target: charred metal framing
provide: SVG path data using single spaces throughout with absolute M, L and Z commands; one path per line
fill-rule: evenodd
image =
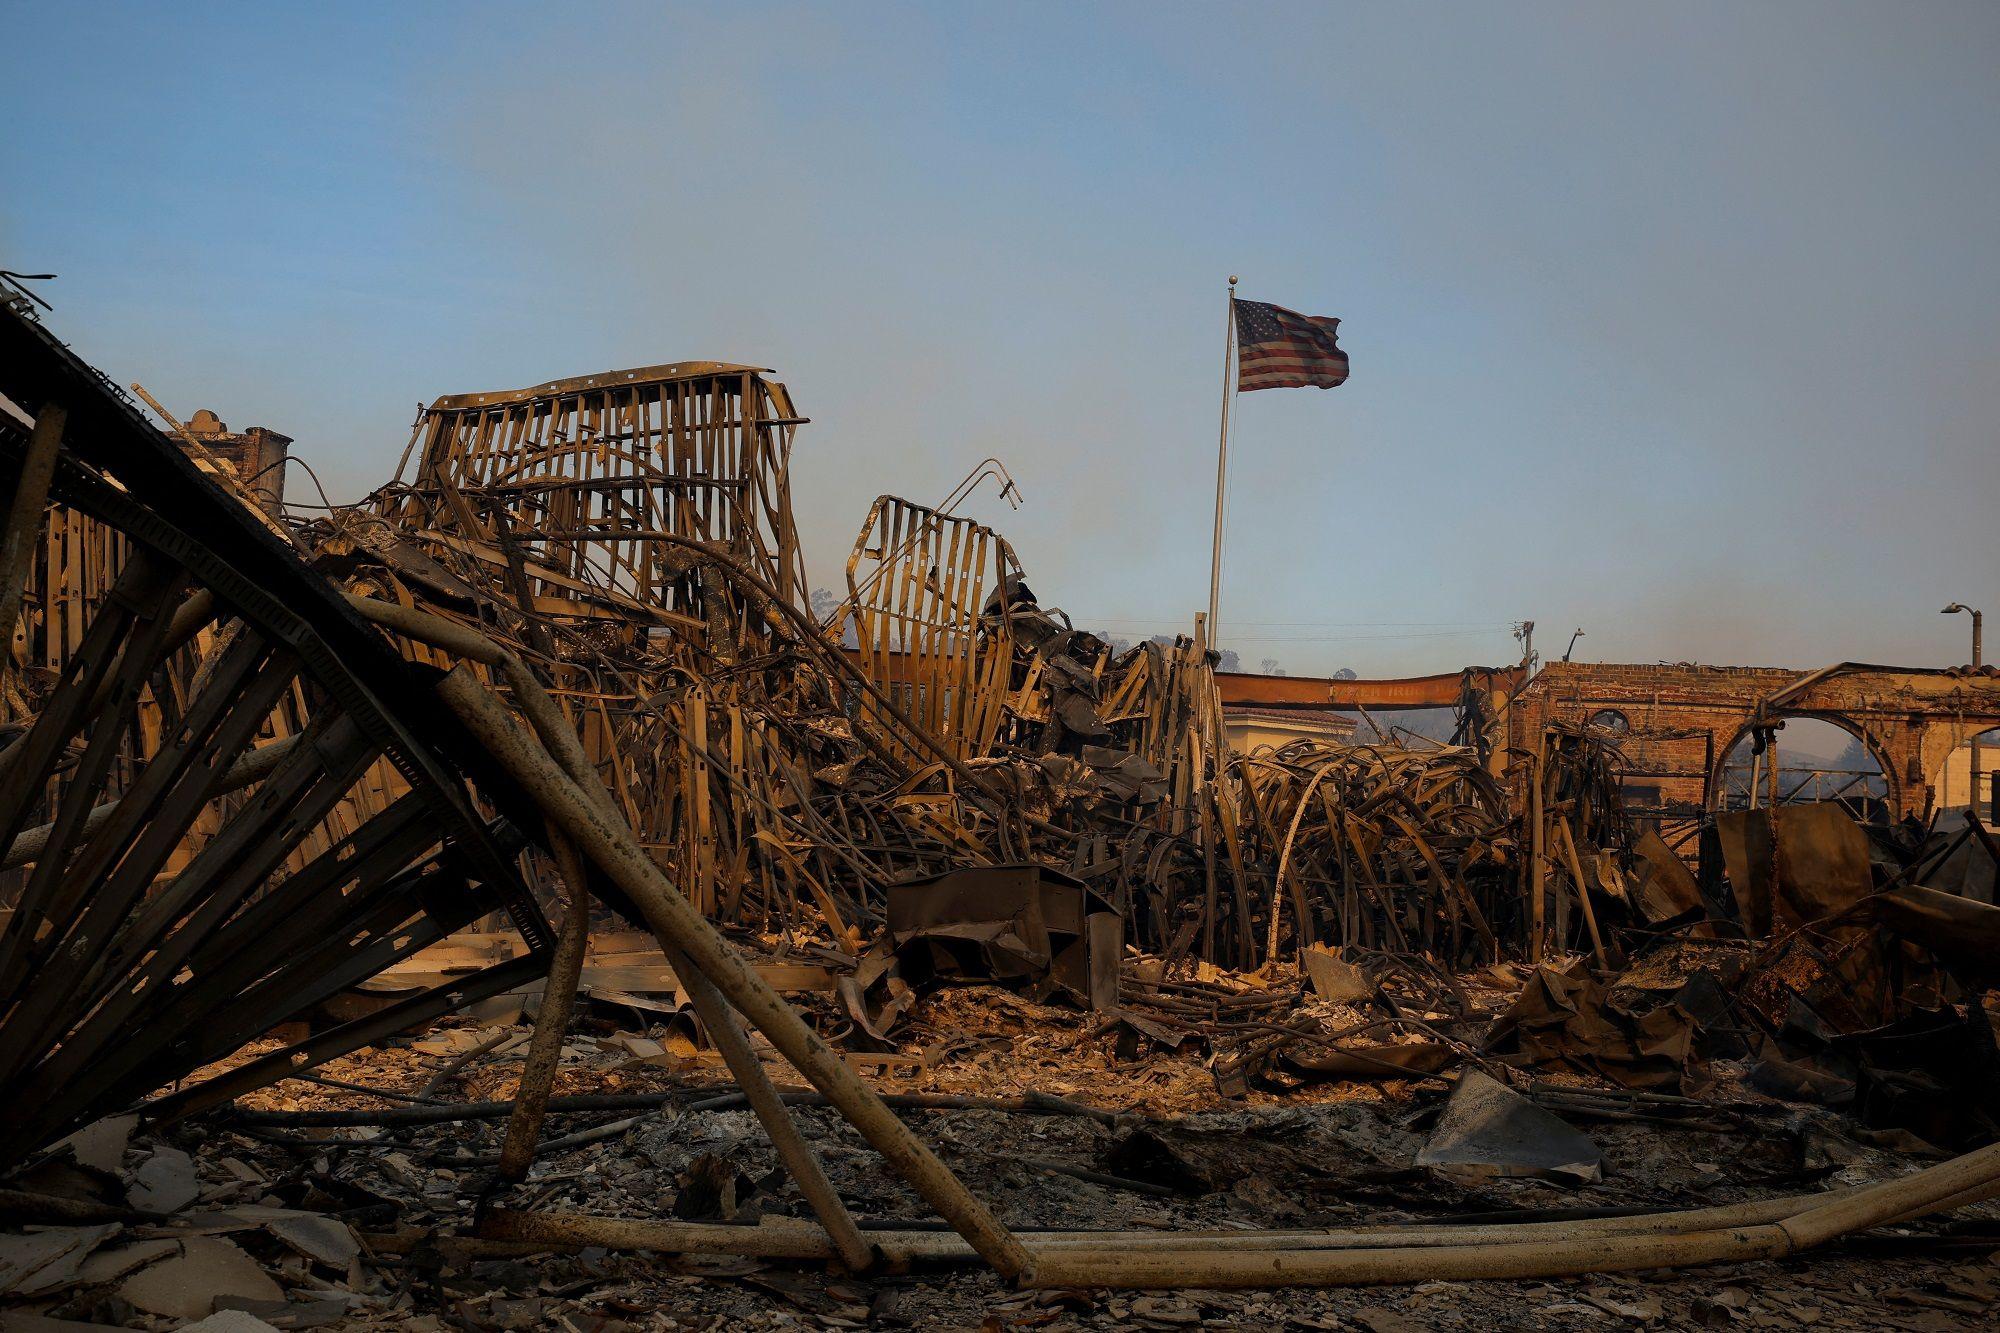
M 448 719 L 421 707 L 422 680 L 242 504 L 210 482 L 105 382 L 39 326 L 10 311 L 0 316 L 0 392 L 28 415 L 66 417 L 48 494 L 73 530 L 115 532 L 116 578 L 63 643 L 60 669 L 31 721 L 0 754 L 0 846 L 42 821 L 0 937 L 0 1078 L 11 1089 L 0 1122 L 7 1160 L 197 1070 L 486 911 L 506 909 L 539 966 L 551 937 L 518 869 L 519 835 L 475 806 L 465 786 L 477 754 Z M 301 734 L 239 794 L 230 770 L 287 734 L 272 722 L 295 691 L 307 706 Z M 268 1072 L 275 1078 L 369 1039 L 350 1031 L 280 1055 Z M 11 417 L 0 423 L 0 465 L 17 488 L 33 442 Z M 388 766 L 400 798 L 354 804 L 377 763 Z M 520 808 L 503 782 L 488 795 Z

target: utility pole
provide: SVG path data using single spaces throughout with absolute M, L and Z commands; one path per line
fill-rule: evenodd
M 1970 613 L 1972 628 L 1972 667 L 1977 671 L 1982 665 L 1983 611 L 1954 601 L 1942 610 L 1940 614 Z M 1970 741 L 1970 780 L 1969 808 L 1974 818 L 1980 818 L 1981 778 L 1982 753 L 1979 737 L 1976 733 Z M 1989 808 L 1986 817 L 1991 818 L 1993 811 Z

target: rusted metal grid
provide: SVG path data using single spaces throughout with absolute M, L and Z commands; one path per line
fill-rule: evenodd
M 927 729 L 961 759 L 988 754 L 999 733 L 1007 704 L 1013 642 L 1007 617 L 987 613 L 1005 606 L 1010 580 L 1019 580 L 1020 566 L 1010 545 L 990 527 L 886 494 L 873 502 L 846 564 L 847 597 L 831 620 L 827 632 L 838 640 L 852 636 L 859 664 L 910 720 Z M 863 715 L 880 724 L 883 710 L 870 698 L 859 702 Z

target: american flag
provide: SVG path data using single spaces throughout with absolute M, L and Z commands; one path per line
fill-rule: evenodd
M 1349 358 L 1336 342 L 1338 318 L 1306 316 L 1268 303 L 1238 300 L 1234 304 L 1239 359 L 1238 390 L 1244 392 L 1269 388 L 1314 386 L 1327 389 L 1344 383 L 1349 374 Z

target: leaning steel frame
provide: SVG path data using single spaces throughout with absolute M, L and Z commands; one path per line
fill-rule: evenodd
M 206 477 L 107 383 L 39 325 L 11 309 L 0 314 L 0 393 L 26 417 L 0 416 L 0 476 L 15 493 L 18 518 L 97 545 L 96 589 L 44 575 L 41 609 L 66 608 L 51 680 L 0 756 L 0 845 L 13 881 L 0 946 L 0 1160 L 9 1163 L 81 1124 L 174 1082 L 179 1090 L 144 1107 L 150 1117 L 185 1114 L 527 980 L 544 970 L 552 936 L 521 874 L 522 835 L 501 811 L 523 805 L 488 768 L 479 801 L 466 784 L 482 766 L 460 729 L 420 703 L 422 679 L 262 522 Z M 491 910 L 505 910 L 527 945 L 523 957 L 191 1083 L 186 1080 L 359 981 Z

